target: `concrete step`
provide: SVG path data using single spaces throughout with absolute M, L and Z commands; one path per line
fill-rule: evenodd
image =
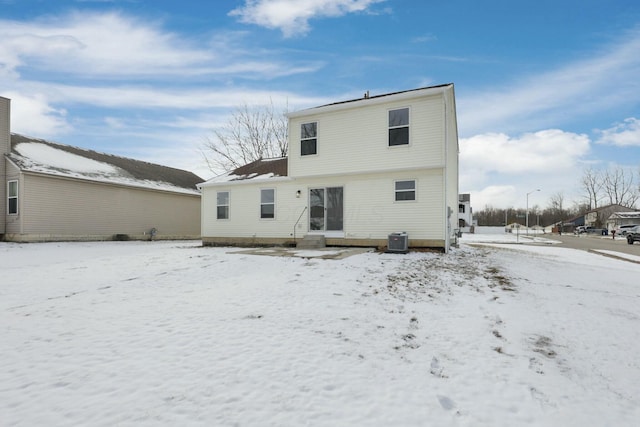
M 297 242 L 296 248 L 301 249 L 318 249 L 326 247 L 326 243 L 325 236 L 321 235 L 305 235 L 303 239 Z

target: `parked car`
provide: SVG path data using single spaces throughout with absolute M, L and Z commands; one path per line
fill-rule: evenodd
M 640 242 L 640 225 L 638 225 L 626 231 L 626 237 L 628 244 L 632 244 L 637 241 Z
M 609 232 L 607 228 L 599 228 L 591 226 L 577 226 L 574 232 L 577 234 L 584 234 L 582 233 L 593 234 L 608 235 Z
M 623 236 L 627 234 L 628 230 L 637 226 L 640 225 L 640 224 L 624 224 L 626 225 L 621 225 L 616 227 L 614 230 L 616 234 L 616 235 L 620 235 Z

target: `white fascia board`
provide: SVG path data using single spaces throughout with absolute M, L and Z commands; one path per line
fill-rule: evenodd
M 285 114 L 289 119 L 350 109 L 392 102 L 412 99 L 432 95 L 443 94 L 448 90 L 452 90 L 453 84 L 406 91 L 387 95 L 374 96 L 370 98 L 365 98 L 317 107 L 302 110 Z
M 214 182 L 204 182 L 196 185 L 197 188 L 200 189 L 208 187 L 223 187 L 241 185 L 246 185 L 258 183 L 286 182 L 294 181 L 294 178 L 286 176 L 288 177 L 274 177 L 266 178 L 244 179 L 234 180 L 230 181 Z

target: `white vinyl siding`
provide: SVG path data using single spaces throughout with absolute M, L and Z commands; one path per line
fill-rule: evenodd
M 453 85 L 448 85 L 328 105 L 289 114 L 289 157 L 287 177 L 218 183 L 210 182 L 202 186 L 203 213 L 212 212 L 216 209 L 216 191 L 234 189 L 234 212 L 230 220 L 223 223 L 212 221 L 209 214 L 203 223 L 202 236 L 214 243 L 232 242 L 237 239 L 243 243 L 278 240 L 282 243 L 309 233 L 309 189 L 342 188 L 344 209 L 341 236 L 320 230 L 312 231 L 330 238 L 344 238 L 346 244 L 362 245 L 369 239 L 376 244 L 386 240 L 390 233 L 404 231 L 418 244 L 434 244 L 448 250 L 452 228 L 449 222 L 457 216 L 447 214 L 449 206 L 455 210 L 458 199 L 458 162 L 457 131 Z M 389 146 L 389 113 L 397 110 L 402 111 L 405 118 L 398 126 L 410 126 L 407 143 Z M 265 185 L 276 190 L 275 220 L 261 221 L 261 204 L 256 202 L 256 195 Z M 301 141 L 314 135 L 305 130 L 303 139 L 303 125 L 316 122 L 322 138 L 315 155 L 302 155 Z M 413 188 L 395 188 L 402 183 L 412 182 Z
M 445 132 L 442 96 L 429 96 L 418 99 L 384 103 L 365 108 L 357 108 L 292 118 L 290 123 L 291 141 L 300 141 L 300 124 L 315 121 L 322 123 L 322 146 L 317 155 L 311 156 L 301 156 L 299 144 L 291 144 L 290 149 L 289 176 L 294 177 L 366 173 L 370 171 L 394 171 L 405 169 L 443 168 L 445 160 L 444 140 Z M 409 107 L 411 117 L 410 144 L 390 147 L 388 141 L 388 119 L 389 110 Z
M 254 201 L 261 184 L 238 184 L 233 186 L 234 213 L 230 220 L 223 223 L 212 221 L 204 221 L 202 232 L 203 237 L 280 238 L 291 239 L 296 221 L 301 218 L 295 233 L 300 238 L 309 232 L 308 212 L 304 211 L 308 201 L 306 196 L 310 188 L 343 187 L 344 213 L 344 237 L 355 239 L 386 239 L 390 232 L 406 231 L 411 239 L 443 239 L 445 229 L 442 212 L 444 208 L 442 188 L 443 184 L 442 170 L 429 170 L 415 174 L 416 188 L 416 201 L 411 202 L 411 209 L 407 209 L 407 203 L 394 203 L 395 182 L 405 180 L 406 175 L 401 173 L 366 174 L 343 177 L 313 178 L 281 182 L 277 184 L 277 192 L 278 202 L 275 209 L 276 221 L 265 221 L 260 219 L 259 205 Z M 203 187 L 203 211 L 215 210 L 216 187 Z M 297 190 L 301 191 L 302 197 L 296 197 Z

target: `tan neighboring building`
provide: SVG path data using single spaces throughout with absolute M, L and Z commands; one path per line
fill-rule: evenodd
M 0 192 L 3 202 L 0 208 L 0 239 L 17 242 L 179 239 L 200 239 L 200 193 L 196 186 L 202 179 L 191 172 L 131 159 L 60 144 L 10 133 L 10 100 L 0 97 L 0 176 L 3 180 Z

